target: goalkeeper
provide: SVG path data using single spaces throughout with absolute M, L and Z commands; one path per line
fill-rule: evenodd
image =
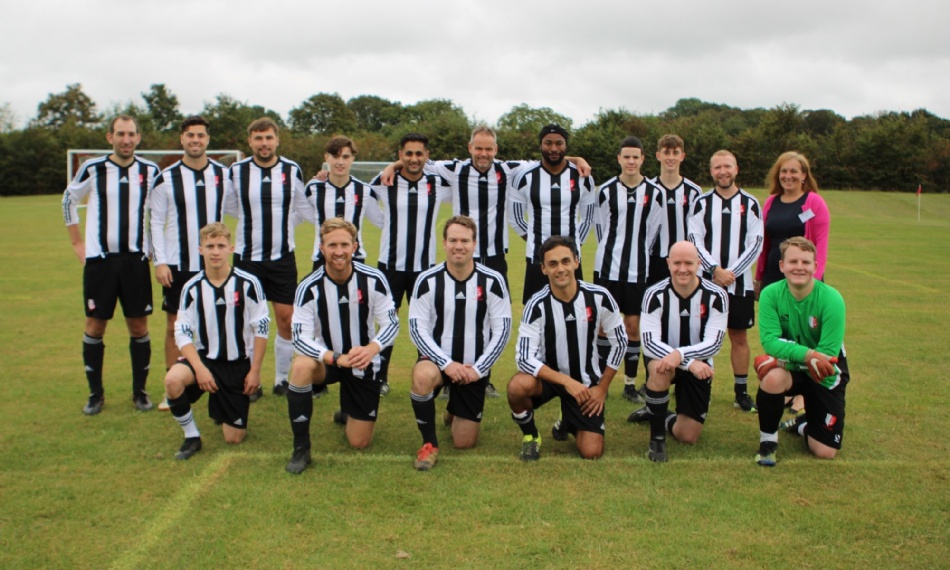
M 762 289 L 759 301 L 759 326 L 760 340 L 766 354 L 755 358 L 755 368 L 760 380 L 756 403 L 758 409 L 760 432 L 760 446 L 756 461 L 761 466 L 775 466 L 779 425 L 783 412 L 785 396 L 801 394 L 805 400 L 805 413 L 781 426 L 788 431 L 805 437 L 809 449 L 816 457 L 831 459 L 841 447 L 845 416 L 845 392 L 849 377 L 844 345 L 845 321 L 845 305 L 840 292 L 814 278 L 816 251 L 815 244 L 802 237 L 794 237 L 782 242 L 780 268 L 786 279 Z

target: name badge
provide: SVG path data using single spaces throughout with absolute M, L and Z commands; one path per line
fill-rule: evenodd
M 816 216 L 810 208 L 804 211 L 798 216 L 803 224 Z

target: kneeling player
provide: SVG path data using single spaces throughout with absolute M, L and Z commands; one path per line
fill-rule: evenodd
M 231 267 L 228 261 L 234 250 L 229 229 L 217 221 L 201 229 L 199 251 L 204 259 L 205 268 L 183 286 L 175 330 L 176 343 L 183 356 L 165 375 L 165 388 L 171 412 L 184 431 L 185 439 L 175 459 L 186 460 L 202 449 L 201 438 L 190 406 L 205 392 L 209 393 L 209 414 L 222 428 L 225 441 L 232 444 L 240 443 L 246 435 L 251 394 L 260 387 L 260 373 L 267 342 L 270 321 L 262 287 L 253 275 Z
M 816 246 L 804 237 L 794 237 L 781 243 L 780 269 L 786 278 L 763 289 L 759 297 L 760 339 L 766 355 L 756 358 L 755 366 L 761 382 L 756 401 L 759 410 L 760 448 L 755 461 L 762 466 L 775 466 L 779 424 L 786 395 L 802 395 L 805 400 L 805 413 L 784 425 L 787 430 L 805 437 L 810 452 L 820 458 L 832 459 L 841 447 L 845 416 L 845 391 L 850 378 L 844 349 L 845 317 L 845 303 L 837 290 L 814 278 L 816 253 Z
M 651 429 L 648 457 L 655 462 L 667 462 L 665 435 L 666 430 L 681 443 L 694 444 L 701 434 L 709 407 L 713 372 L 713 358 L 721 349 L 727 324 L 728 298 L 726 292 L 712 282 L 699 277 L 700 259 L 696 246 L 683 240 L 670 247 L 667 263 L 671 276 L 648 289 L 644 295 L 640 325 L 643 350 L 649 360 L 645 397 L 649 413 L 642 417 L 649 418 Z M 676 383 L 677 412 L 668 412 L 670 385 Z
M 516 350 L 516 361 L 519 371 L 508 384 L 508 398 L 513 420 L 519 425 L 524 435 L 520 458 L 524 461 L 539 460 L 541 439 L 535 424 L 533 410 L 556 397 L 561 401 L 561 417 L 552 430 L 552 436 L 558 440 L 566 439 L 568 433 L 575 434 L 578 451 L 584 459 L 597 459 L 603 454 L 605 426 L 604 419 L 605 401 L 609 386 L 622 361 L 627 342 L 623 318 L 614 300 L 605 288 L 577 280 L 574 275 L 580 263 L 578 251 L 572 239 L 561 236 L 552 236 L 545 241 L 539 251 L 542 271 L 549 283 L 530 298 L 524 309 Z M 596 344 L 598 330 L 603 330 L 612 345 L 602 372 Z
M 411 398 L 417 424 L 423 438 L 423 446 L 418 452 L 414 467 L 423 471 L 431 469 L 438 458 L 438 442 L 435 423 L 435 393 L 452 382 L 447 410 L 447 419 L 451 424 L 454 447 L 461 449 L 472 448 L 477 441 L 491 368 L 500 356 L 510 336 L 511 324 L 510 301 L 504 278 L 500 273 L 474 261 L 477 227 L 473 219 L 466 216 L 455 216 L 446 222 L 443 232 L 446 261 L 421 274 L 416 282 L 409 311 L 410 334 L 421 355 L 413 369 Z
M 322 224 L 320 249 L 325 263 L 300 283 L 295 296 L 292 330 L 294 347 L 298 354 L 293 363 L 288 394 L 288 409 L 294 441 L 294 452 L 285 470 L 295 474 L 301 473 L 311 461 L 310 422 L 313 410 L 312 393 L 314 384 L 319 391 L 325 384 L 340 383 L 341 416 L 345 418 L 345 433 L 351 447 L 362 450 L 371 444 L 380 396 L 380 351 L 393 343 L 399 329 L 399 320 L 387 281 L 381 272 L 351 259 L 358 248 L 356 226 L 340 218 L 331 218 Z

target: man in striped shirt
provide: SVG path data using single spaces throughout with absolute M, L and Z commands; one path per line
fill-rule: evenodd
M 519 174 L 511 198 L 510 222 L 520 236 L 526 240 L 526 269 L 522 302 L 527 303 L 528 299 L 548 283 L 542 270 L 539 250 L 543 242 L 550 236 L 564 236 L 573 240 L 579 250 L 590 231 L 593 219 L 596 186 L 591 176 L 581 176 L 580 171 L 565 158 L 569 134 L 562 126 L 551 124 L 542 128 L 539 134 L 542 161 Z M 578 264 L 576 279 L 582 279 L 582 268 Z
M 174 325 L 179 304 L 182 286 L 202 269 L 203 259 L 199 253 L 199 232 L 206 224 L 221 221 L 225 191 L 229 183 L 226 167 L 207 157 L 206 152 L 210 142 L 209 123 L 201 116 L 191 116 L 182 121 L 180 129 L 180 142 L 185 153 L 181 159 L 167 168 L 159 175 L 149 196 L 150 227 L 155 277 L 163 289 L 162 309 L 166 312 L 165 359 L 167 371 L 178 360 L 180 353 L 176 345 Z
M 692 243 L 683 241 L 675 244 L 669 250 L 668 263 L 671 276 L 648 289 L 644 297 L 640 327 L 643 351 L 648 358 L 648 376 L 645 393 L 649 414 L 641 417 L 649 419 L 651 436 L 647 457 L 656 462 L 668 461 L 665 437 L 667 431 L 681 443 L 694 444 L 701 434 L 709 407 L 713 369 L 713 358 L 720 350 L 723 342 L 729 305 L 725 291 L 711 282 L 699 277 L 700 261 L 697 249 Z M 670 384 L 676 384 L 676 413 L 668 412 Z
M 396 308 L 400 309 L 403 295 L 409 302 L 417 276 L 435 264 L 435 226 L 441 202 L 451 200 L 451 187 L 445 179 L 438 175 L 425 170 L 429 156 L 427 136 L 417 133 L 408 133 L 401 138 L 399 156 L 402 166 L 390 185 L 383 183 L 383 174 L 378 175 L 371 184 L 380 204 L 384 217 L 378 261 L 378 267 L 385 275 L 391 289 Z M 380 373 L 383 395 L 389 392 L 388 369 L 392 353 L 391 346 L 382 353 L 383 364 Z
M 148 264 L 149 240 L 146 235 L 146 211 L 148 195 L 160 168 L 154 163 L 137 157 L 134 153 L 141 139 L 137 123 L 132 116 L 119 115 L 110 122 L 107 138 L 113 150 L 108 156 L 86 161 L 65 190 L 62 205 L 64 220 L 75 255 L 83 266 L 83 294 L 86 316 L 82 353 L 90 395 L 82 413 L 88 415 L 99 414 L 104 404 L 104 390 L 102 376 L 104 353 L 103 337 L 109 320 L 113 317 L 117 300 L 121 302 L 130 338 L 129 347 L 132 365 L 132 402 L 139 411 L 150 411 L 153 406 L 145 389 L 151 355 L 147 318 L 153 312 L 151 278 Z M 77 205 L 87 198 L 85 239 L 80 235 Z
M 561 400 L 561 417 L 552 429 L 552 435 L 556 440 L 565 441 L 570 433 L 575 435 L 577 448 L 583 458 L 594 459 L 603 455 L 605 426 L 605 403 L 610 383 L 622 361 L 626 339 L 622 316 L 614 300 L 606 289 L 577 280 L 575 276 L 580 261 L 576 243 L 567 236 L 551 236 L 540 246 L 538 256 L 542 260 L 541 269 L 550 282 L 531 298 L 525 306 L 516 347 L 516 361 L 519 371 L 508 384 L 508 398 L 513 420 L 518 424 L 523 434 L 522 448 L 519 456 L 522 461 L 534 461 L 540 458 L 541 439 L 534 420 L 534 409 L 556 397 Z M 596 336 L 602 329 L 612 345 L 605 365 L 602 369 L 596 346 Z
M 642 141 L 631 135 L 622 141 L 617 157 L 622 173 L 612 178 L 598 189 L 596 198 L 595 225 L 598 242 L 594 271 L 594 282 L 608 290 L 617 302 L 623 315 L 627 338 L 625 357 L 626 370 L 623 397 L 631 401 L 640 401 L 635 385 L 640 354 L 639 323 L 643 294 L 646 288 L 648 273 L 654 269 L 650 264 L 650 251 L 661 229 L 665 212 L 662 192 L 639 172 L 644 160 Z M 611 347 L 607 337 L 598 337 L 598 348 L 602 358 L 606 358 Z
M 684 150 L 684 140 L 675 134 L 667 134 L 658 139 L 656 157 L 660 164 L 660 175 L 653 180 L 654 184 L 664 192 L 666 216 L 659 238 L 654 245 L 653 256 L 651 262 L 648 283 L 652 285 L 670 276 L 667 261 L 669 247 L 674 243 L 688 239 L 687 222 L 697 198 L 703 193 L 701 187 L 680 174 L 680 168 L 686 156 Z
M 351 447 L 362 450 L 371 444 L 380 399 L 379 380 L 381 350 L 393 344 L 399 329 L 398 315 L 385 277 L 380 271 L 351 259 L 358 249 L 356 228 L 352 223 L 333 217 L 321 226 L 321 250 L 325 263 L 301 282 L 297 289 L 293 317 L 293 342 L 297 352 L 287 393 L 288 411 L 294 442 L 294 450 L 286 471 L 300 474 L 311 461 L 310 423 L 313 410 L 312 387 L 339 382 L 341 410 L 336 416 L 344 420 L 346 437 Z
M 273 392 L 278 396 L 286 393 L 287 380 L 293 356 L 293 345 L 291 339 L 291 323 L 294 295 L 297 284 L 297 269 L 294 251 L 294 224 L 300 221 L 294 210 L 307 211 L 301 168 L 294 162 L 277 154 L 279 127 L 272 119 L 265 117 L 254 121 L 248 127 L 248 143 L 254 155 L 233 165 L 229 169 L 231 188 L 225 199 L 225 213 L 237 217 L 235 266 L 255 275 L 264 287 L 265 295 L 272 304 L 277 324 L 277 335 L 275 339 L 275 376 Z M 252 398 L 254 402 L 261 394 L 260 389 Z
M 507 344 L 511 329 L 511 311 L 509 295 L 502 274 L 474 261 L 474 252 L 477 246 L 477 227 L 475 221 L 466 216 L 455 216 L 446 222 L 443 232 L 446 261 L 421 274 L 416 282 L 409 311 L 410 336 L 421 354 L 412 371 L 411 402 L 423 442 L 413 466 L 418 470 L 429 470 L 435 465 L 438 455 L 435 400 L 436 393 L 449 383 L 453 384 L 447 408 L 447 419 L 451 425 L 454 447 L 467 450 L 476 444 L 491 370 Z
M 241 443 L 245 437 L 248 424 L 250 397 L 260 386 L 260 373 L 267 342 L 270 320 L 262 288 L 258 280 L 251 274 L 230 266 L 228 259 L 234 252 L 229 229 L 222 222 L 214 222 L 200 229 L 200 254 L 204 260 L 204 270 L 198 273 L 184 285 L 175 326 L 175 340 L 183 356 L 165 375 L 165 388 L 172 414 L 183 430 L 185 439 L 175 458 L 186 461 L 203 447 L 191 407 L 205 392 L 209 393 L 209 416 L 221 425 L 225 441 L 230 444 Z
M 735 182 L 739 170 L 735 156 L 726 149 L 715 152 L 710 161 L 711 175 L 715 183 L 715 189 L 697 199 L 688 223 L 689 239 L 698 249 L 703 269 L 713 282 L 726 290 L 729 295 L 729 311 L 728 330 L 731 347 L 731 360 L 734 376 L 735 407 L 747 412 L 755 412 L 756 408 L 747 391 L 750 352 L 746 331 L 754 326 L 754 294 L 751 268 L 762 247 L 764 232 L 760 206 L 756 198 L 738 187 Z

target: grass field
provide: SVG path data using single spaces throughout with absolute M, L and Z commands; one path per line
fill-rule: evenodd
M 840 289 L 848 304 L 847 343 L 852 374 L 843 451 L 830 463 L 809 458 L 797 439 L 783 436 L 776 469 L 762 469 L 753 463 L 758 439 L 757 418 L 733 410 L 727 345 L 720 357 L 708 423 L 698 446 L 670 445 L 671 463 L 656 466 L 645 459 L 649 428 L 624 422 L 633 406 L 619 398 L 619 381 L 608 404 L 607 452 L 599 462 L 580 461 L 572 445 L 545 437 L 541 462 L 525 465 L 516 459 L 521 439 L 504 399 L 488 400 L 479 447 L 466 453 L 453 450 L 443 429 L 440 464 L 430 473 L 415 472 L 410 465 L 420 442 L 408 397 L 408 373 L 416 355 L 403 326 L 391 372 L 392 393 L 382 401 L 375 442 L 366 452 L 352 452 L 331 417 L 339 391 L 315 403 L 313 467 L 297 478 L 282 471 L 292 448 L 285 401 L 268 395 L 252 407 L 248 440 L 228 449 L 199 403 L 196 413 L 205 443 L 204 450 L 187 463 L 172 460 L 183 436 L 168 413 L 135 413 L 131 404 L 127 339 L 122 321 L 114 322 L 106 335 L 106 409 L 97 417 L 80 414 L 87 392 L 81 361 L 81 270 L 68 245 L 57 196 L 0 199 L 0 355 L 4 373 L 0 388 L 0 568 L 291 568 L 430 567 L 434 568 L 807 567 L 947 567 L 950 548 L 950 465 L 946 435 L 950 426 L 946 364 L 950 355 L 950 306 L 945 295 L 950 277 L 950 195 L 924 196 L 923 220 L 918 224 L 913 194 L 824 192 L 833 220 L 827 281 Z M 152 318 L 153 355 L 149 391 L 156 401 L 162 393 L 162 314 Z M 520 299 L 523 246 L 516 238 L 509 259 L 516 299 Z M 299 266 L 307 268 L 313 233 L 308 225 L 297 234 Z M 493 374 L 501 390 L 514 371 L 511 344 Z M 541 408 L 537 421 L 546 436 L 557 406 Z M 265 386 L 271 382 L 274 361 L 269 353 L 264 368 Z M 587 243 L 584 256 L 590 273 L 594 244 Z M 376 236 L 366 235 L 369 252 L 376 250 Z

